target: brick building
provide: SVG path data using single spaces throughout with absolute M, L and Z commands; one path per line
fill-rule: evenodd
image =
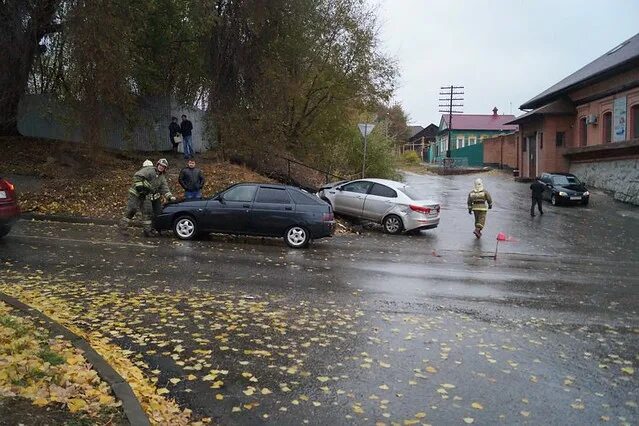
M 507 124 L 518 124 L 520 145 L 518 152 L 518 163 L 521 177 L 534 177 L 543 172 L 572 172 L 592 186 L 612 191 L 617 199 L 639 205 L 639 33 L 520 106 L 520 110 L 530 110 Z
M 517 157 L 519 142 L 519 135 L 517 131 L 498 135 L 485 139 L 483 143 L 483 159 L 484 165 L 502 168 L 516 169 L 518 168 Z

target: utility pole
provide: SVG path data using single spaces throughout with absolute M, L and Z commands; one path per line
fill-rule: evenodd
M 439 98 L 440 103 L 439 106 L 439 112 L 444 113 L 448 113 L 449 116 L 448 121 L 448 137 L 446 154 L 446 158 L 451 158 L 451 145 L 452 117 L 452 113 L 462 113 L 462 111 L 457 108 L 463 108 L 463 93 L 464 86 L 457 86 L 452 85 L 448 86 L 440 87 Z

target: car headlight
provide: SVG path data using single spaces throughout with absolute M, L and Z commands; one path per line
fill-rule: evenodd
M 566 192 L 562 191 L 558 193 L 560 194 L 558 195 L 565 197 L 569 196 L 568 195 Z
M 585 191 L 583 194 L 583 196 L 589 196 L 590 195 L 589 191 Z

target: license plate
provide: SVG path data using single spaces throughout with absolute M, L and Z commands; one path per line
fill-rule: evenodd
M 580 196 L 574 196 L 570 197 L 570 200 L 581 200 L 582 197 Z
M 0 191 L 0 199 L 4 199 L 8 197 L 7 196 L 5 191 Z

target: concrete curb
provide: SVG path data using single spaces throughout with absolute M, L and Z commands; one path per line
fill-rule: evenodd
M 118 221 L 117 220 L 88 217 L 81 216 L 61 215 L 51 215 L 27 212 L 22 214 L 21 215 L 21 219 L 29 220 L 48 221 L 71 223 L 98 224 L 96 225 L 117 225 Z
M 150 423 L 140 403 L 133 392 L 130 386 L 118 372 L 112 367 L 92 348 L 88 342 L 66 328 L 45 315 L 41 312 L 21 302 L 17 299 L 0 291 L 0 300 L 17 309 L 32 316 L 37 317 L 45 323 L 48 329 L 52 331 L 55 335 L 61 335 L 72 343 L 75 347 L 84 351 L 84 356 L 97 372 L 100 377 L 110 385 L 115 395 L 122 403 L 123 410 L 127 418 L 132 426 L 150 426 Z

